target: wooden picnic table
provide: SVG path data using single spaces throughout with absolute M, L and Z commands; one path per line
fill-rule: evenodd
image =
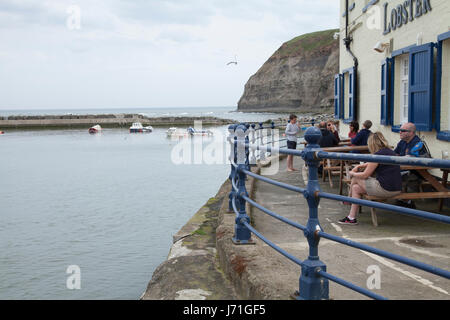
M 358 151 L 361 153 L 368 153 L 369 149 L 367 145 L 365 146 L 344 146 L 336 147 L 324 148 L 321 150 L 328 152 L 348 153 L 354 151 Z M 347 162 L 343 160 L 339 160 L 340 164 L 339 165 L 339 181 L 340 179 L 339 185 L 340 195 L 342 195 L 343 185 L 344 171 L 344 167 Z M 335 167 L 331 166 L 331 162 L 327 162 L 327 166 L 324 166 L 325 171 L 329 171 L 335 169 Z M 333 175 L 329 172 L 330 180 L 331 182 L 331 176 Z M 332 184 L 330 181 L 330 185 L 332 188 Z
M 322 148 L 323 151 L 330 152 L 335 152 L 344 153 L 354 151 L 359 151 L 362 153 L 370 151 L 367 145 L 365 146 L 340 146 L 336 147 Z
M 350 142 L 351 144 L 351 139 L 343 139 L 341 138 L 339 143 L 338 146 L 349 146 Z M 306 145 L 308 144 L 307 141 L 303 141 L 299 143 L 302 144 Z
M 401 171 L 410 171 L 414 170 L 424 178 L 426 182 L 436 189 L 437 192 L 450 192 L 447 188 L 447 184 L 449 169 L 441 169 L 442 173 L 443 171 L 442 182 L 439 182 L 434 176 L 430 174 L 428 170 L 432 169 L 428 167 L 406 166 L 405 164 L 404 166 L 400 166 Z M 439 204 L 439 211 L 442 211 L 443 203 L 444 199 L 442 198 L 441 197 Z

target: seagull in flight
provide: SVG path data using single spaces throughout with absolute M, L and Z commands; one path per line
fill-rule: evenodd
M 237 59 L 235 55 L 235 60 L 227 63 L 227 65 L 235 64 L 235 65 L 239 64 L 237 62 Z

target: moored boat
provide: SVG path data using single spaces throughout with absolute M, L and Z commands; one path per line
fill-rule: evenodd
M 188 137 L 189 135 L 187 131 L 188 130 L 182 130 L 175 127 L 170 127 L 166 132 L 167 137 L 172 138 L 184 137 Z
M 96 125 L 92 127 L 88 130 L 90 134 L 93 134 L 98 133 L 102 131 L 102 129 L 100 125 Z
M 141 122 L 135 122 L 137 123 L 133 123 L 131 127 L 129 128 L 129 132 L 132 133 L 137 133 L 152 132 L 153 130 L 154 129 L 150 126 L 148 126 L 144 127 Z
M 195 129 L 191 127 L 190 126 L 187 130 L 189 134 L 189 135 L 194 136 L 212 136 L 213 134 L 214 133 L 210 130 L 203 130 Z

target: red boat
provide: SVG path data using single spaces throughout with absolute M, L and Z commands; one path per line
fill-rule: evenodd
M 98 133 L 101 132 L 102 129 L 100 125 L 96 125 L 90 128 L 89 129 L 89 133 L 92 134 Z

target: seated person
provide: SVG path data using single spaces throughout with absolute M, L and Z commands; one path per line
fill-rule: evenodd
M 401 126 L 400 131 L 400 141 L 394 151 L 397 155 L 401 156 L 420 157 L 427 158 L 431 158 L 431 155 L 423 141 L 416 135 L 416 126 L 412 123 L 406 123 Z M 407 192 L 408 187 L 414 191 L 418 192 L 420 183 L 424 179 L 414 170 L 409 171 L 403 171 L 402 174 L 403 180 L 403 184 Z M 415 204 L 412 200 L 406 201 L 399 200 L 396 204 L 402 206 L 411 208 L 415 208 Z
M 418 157 L 431 158 L 431 156 L 422 140 L 416 135 L 416 126 L 412 123 L 406 123 L 401 126 L 400 131 L 400 137 L 401 141 L 398 144 L 394 152 L 400 156 L 409 156 Z
M 339 144 L 340 140 L 339 133 L 333 121 L 328 121 L 327 124 L 327 130 L 331 132 L 336 138 Z
M 351 144 L 355 146 L 364 146 L 368 144 L 368 139 L 371 133 L 370 128 L 372 127 L 372 123 L 370 120 L 366 120 L 363 124 L 363 129 L 359 131 L 355 137 L 356 138 L 351 139 Z
M 350 192 L 349 196 L 360 200 L 363 194 L 367 194 L 371 196 L 389 197 L 393 197 L 401 193 L 402 185 L 402 179 L 399 165 L 387 165 L 375 163 L 366 163 L 357 166 L 349 173 L 351 178 Z M 368 145 L 370 153 L 375 155 L 390 156 L 396 156 L 395 152 L 391 150 L 389 144 L 380 131 L 370 135 L 368 141 Z M 359 210 L 359 205 L 352 204 L 349 215 L 338 222 L 341 224 L 356 225 L 357 221 L 356 216 Z M 376 178 L 370 177 L 375 172 Z M 360 168 L 365 170 L 359 173 Z
M 322 136 L 319 141 L 319 145 L 321 148 L 334 147 L 338 146 L 338 141 L 333 133 L 327 129 L 327 122 L 323 121 L 319 123 L 319 128 L 321 131 Z M 318 171 L 321 174 L 323 171 L 323 165 L 319 166 Z
M 320 140 L 319 139 L 319 144 L 321 148 L 332 147 L 338 146 L 338 141 L 333 133 L 327 129 L 327 124 L 325 121 L 321 121 L 319 125 L 319 129 L 321 130 L 322 136 Z
M 350 131 L 348 135 L 349 138 L 352 139 L 356 137 L 359 131 L 359 125 L 358 121 L 352 121 L 349 126 L 350 130 Z

